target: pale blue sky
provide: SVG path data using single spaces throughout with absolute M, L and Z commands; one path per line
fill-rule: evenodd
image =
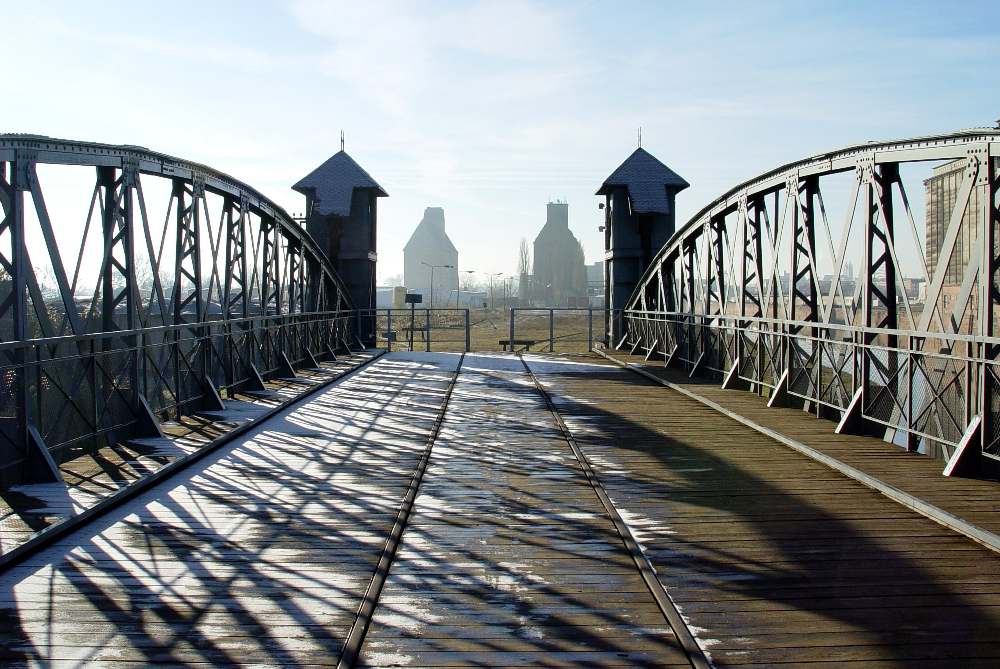
M 636 126 L 643 126 L 644 146 L 693 184 L 678 199 L 680 221 L 738 181 L 788 161 L 855 142 L 990 125 L 1000 116 L 1000 2 L 771 3 L 699 3 L 455 3 L 203 2 L 163 3 L 4 3 L 1 10 L 6 71 L 1 129 L 77 139 L 140 145 L 212 165 L 245 180 L 293 212 L 301 209 L 302 198 L 288 187 L 338 148 L 340 129 L 347 133 L 347 149 L 392 195 L 380 202 L 380 278 L 402 271 L 402 247 L 426 206 L 442 206 L 464 270 L 512 271 L 519 237 L 533 238 L 543 221 L 548 199 L 568 199 L 571 225 L 591 262 L 601 256 L 600 216 L 593 191 L 634 148 Z

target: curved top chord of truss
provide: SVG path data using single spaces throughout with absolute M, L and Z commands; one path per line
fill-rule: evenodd
M 84 316 L 70 305 L 79 300 L 75 284 L 84 258 L 77 258 L 76 271 L 59 256 L 56 229 L 48 219 L 36 164 L 94 167 L 99 172 L 87 221 L 96 216 L 106 218 L 105 226 L 118 229 L 117 235 L 105 230 L 104 256 L 93 301 L 102 288 L 108 293 L 129 282 L 128 256 L 138 258 L 147 253 L 153 269 L 175 270 L 158 266 L 165 256 L 162 241 L 158 253 L 148 219 L 139 176 L 163 177 L 172 183 L 170 215 L 177 221 L 164 223 L 163 240 L 167 225 L 176 225 L 176 248 L 172 249 L 178 276 L 172 294 L 154 278 L 146 317 L 158 295 L 161 301 L 180 291 L 189 293 L 178 300 L 175 316 L 177 322 L 212 319 L 210 305 L 192 306 L 200 298 L 219 299 L 219 316 L 275 315 L 352 309 L 350 297 L 331 262 L 308 233 L 288 215 L 285 210 L 251 186 L 209 166 L 131 145 L 113 145 L 52 138 L 30 134 L 0 134 L 0 165 L 10 164 L 10 176 L 0 173 L 0 202 L 5 216 L 14 209 L 14 193 L 20 191 L 32 198 L 62 299 L 71 333 L 78 335 L 89 329 L 78 321 Z M 222 197 L 224 205 L 213 233 L 205 193 Z M 259 294 L 257 308 L 240 310 L 236 303 L 253 289 Z M 17 264 L 17 246 L 24 240 L 12 240 L 10 249 L 0 248 L 12 270 Z M 107 305 L 120 314 L 130 296 L 119 291 Z M 265 254 L 264 263 L 274 262 L 274 275 L 263 268 L 256 274 L 254 254 Z M 250 224 L 250 215 L 256 216 L 257 242 L 242 223 Z M 26 288 L 37 295 L 37 277 L 28 276 Z M 159 313 L 165 325 L 170 311 L 164 303 Z M 232 267 L 211 269 L 225 260 Z M 122 329 L 121 322 L 104 329 Z M 201 263 L 210 277 L 200 275 Z M 120 254 L 117 245 L 129 246 Z
M 818 196 L 823 222 L 831 234 L 818 185 L 820 177 L 853 171 L 856 178 L 855 198 L 859 198 L 862 184 L 873 187 L 872 199 L 888 198 L 893 186 L 902 191 L 903 186 L 897 174 L 883 177 L 882 172 L 897 171 L 900 164 L 917 162 L 966 160 L 965 179 L 959 191 L 956 207 L 967 206 L 970 192 L 978 186 L 989 186 L 990 177 L 988 163 L 1000 156 L 1000 129 L 976 128 L 945 134 L 889 141 L 869 142 L 810 157 L 783 165 L 740 183 L 703 207 L 681 227 L 661 249 L 645 271 L 626 305 L 628 310 L 639 310 L 655 308 L 670 311 L 684 311 L 668 304 L 670 295 L 660 295 L 650 290 L 651 285 L 658 282 L 668 261 L 679 258 L 683 249 L 694 246 L 715 224 L 730 247 L 721 251 L 734 250 L 731 232 L 740 232 L 757 204 L 765 214 L 762 199 L 789 192 L 791 183 L 796 186 L 799 206 L 790 209 L 789 215 L 801 219 L 813 212 L 813 199 Z M 783 221 L 767 219 L 763 239 L 750 241 L 772 246 L 772 252 L 782 240 L 775 235 Z M 701 310 L 710 303 L 706 298 L 691 304 L 691 313 L 712 314 L 711 310 Z M 697 288 L 709 288 L 705 280 L 718 281 L 712 271 L 706 270 Z M 738 276 L 728 276 L 721 290 L 737 286 L 740 282 Z M 832 254 L 835 266 L 845 264 L 846 258 L 837 256 L 835 247 Z M 905 212 L 912 221 L 912 214 L 904 191 Z M 872 206 L 877 225 L 880 204 L 876 201 Z M 936 282 L 934 276 L 928 276 L 930 289 Z M 787 213 L 782 208 L 777 213 L 782 217 Z M 807 256 L 812 249 L 800 248 Z M 759 277 L 765 284 L 771 277 Z M 699 258 L 703 266 L 709 258 Z M 954 227 L 961 222 L 961 211 Z M 925 257 L 922 264 L 930 271 Z M 781 269 L 781 262 L 775 262 L 776 269 Z M 988 207 L 984 198 L 980 205 Z

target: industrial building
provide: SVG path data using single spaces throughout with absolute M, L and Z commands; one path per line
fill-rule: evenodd
M 532 287 L 533 302 L 538 305 L 555 307 L 578 306 L 587 306 L 587 277 L 583 250 L 581 244 L 568 227 L 568 204 L 564 202 L 549 202 L 547 206 L 546 222 L 533 242 L 533 264 Z
M 444 210 L 440 207 L 427 207 L 422 218 L 404 248 L 404 284 L 409 292 L 422 294 L 424 306 L 448 307 L 449 296 L 453 296 L 458 289 L 458 251 L 446 233 Z
M 968 205 L 962 218 L 960 232 L 950 259 L 939 258 L 944 241 L 945 235 L 964 175 L 967 164 L 967 160 L 955 160 L 933 167 L 932 176 L 924 181 L 926 213 L 926 253 L 928 269 L 933 278 L 939 262 L 943 260 L 949 261 L 944 283 L 945 288 L 960 286 L 964 278 L 964 272 L 968 264 L 975 245 L 978 228 L 975 218 L 979 210 L 978 203 L 978 189 L 972 188 Z

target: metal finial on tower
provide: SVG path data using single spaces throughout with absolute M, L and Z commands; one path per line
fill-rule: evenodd
M 637 138 L 638 148 L 641 148 L 642 136 L 642 129 L 640 125 L 637 129 Z
M 344 152 L 345 145 L 345 141 L 344 132 L 345 131 L 341 130 L 340 137 L 340 150 Z

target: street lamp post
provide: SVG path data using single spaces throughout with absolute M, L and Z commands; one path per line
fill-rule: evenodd
M 494 277 L 499 277 L 503 275 L 503 272 L 497 272 L 495 273 L 490 273 L 490 308 L 492 311 L 495 307 L 494 291 L 493 282 Z
M 460 307 L 460 274 L 458 278 L 459 279 L 458 288 L 458 295 L 456 301 L 456 308 Z M 476 271 L 474 270 L 462 270 L 461 272 L 466 274 L 471 275 Z
M 433 308 L 434 290 L 434 269 L 447 268 L 455 268 L 455 266 L 448 264 L 437 265 L 421 261 L 421 264 L 430 268 L 430 299 L 428 308 Z

